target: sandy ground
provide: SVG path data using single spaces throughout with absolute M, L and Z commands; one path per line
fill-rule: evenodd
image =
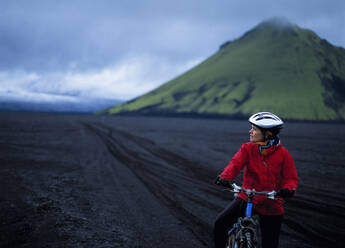
M 135 117 L 114 117 L 79 115 L 16 113 L 2 112 L 0 119 L 0 247 L 193 247 L 213 247 L 212 232 L 214 218 L 233 197 L 213 184 L 215 177 L 225 166 L 243 142 L 247 142 L 249 125 L 244 121 Z M 345 192 L 344 188 L 345 168 L 345 124 L 288 123 L 281 136 L 283 145 L 288 149 L 294 158 L 300 179 L 300 186 L 296 197 L 286 203 L 286 213 L 281 236 L 281 247 L 344 247 L 345 219 Z

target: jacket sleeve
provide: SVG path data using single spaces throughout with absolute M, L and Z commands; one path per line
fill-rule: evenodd
M 284 160 L 284 167 L 282 173 L 281 189 L 282 188 L 288 188 L 291 192 L 292 190 L 296 191 L 298 186 L 298 177 L 294 162 L 292 157 L 288 151 L 286 149 L 286 152 Z
M 220 176 L 222 179 L 226 179 L 230 181 L 231 182 L 237 176 L 247 163 L 248 159 L 248 152 L 246 147 L 245 144 L 243 144 L 240 149 L 233 157 L 223 171 Z

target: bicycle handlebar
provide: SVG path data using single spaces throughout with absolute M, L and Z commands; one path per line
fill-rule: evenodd
M 271 191 L 265 191 L 259 192 L 254 189 L 250 190 L 237 185 L 238 184 L 234 183 L 231 186 L 234 188 L 231 190 L 230 191 L 234 193 L 238 193 L 242 192 L 246 194 L 248 197 L 252 197 L 255 195 L 265 195 L 268 199 L 275 200 L 278 198 L 276 196 L 277 192 L 273 190 Z

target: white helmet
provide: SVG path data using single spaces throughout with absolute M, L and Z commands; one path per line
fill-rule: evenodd
M 254 114 L 249 118 L 249 122 L 254 125 L 258 126 L 258 127 L 266 129 L 275 128 L 282 128 L 282 127 L 284 123 L 279 117 L 269 112 L 259 112 L 255 114 Z

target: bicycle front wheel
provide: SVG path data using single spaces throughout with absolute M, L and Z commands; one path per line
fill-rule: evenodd
M 227 242 L 225 247 L 228 248 L 239 248 L 238 242 L 235 239 L 235 235 L 233 232 L 228 238 Z
M 240 248 L 256 248 L 256 246 L 254 240 L 253 233 L 249 231 L 246 231 L 248 232 L 244 233 L 245 240 L 244 241 L 240 246 Z

